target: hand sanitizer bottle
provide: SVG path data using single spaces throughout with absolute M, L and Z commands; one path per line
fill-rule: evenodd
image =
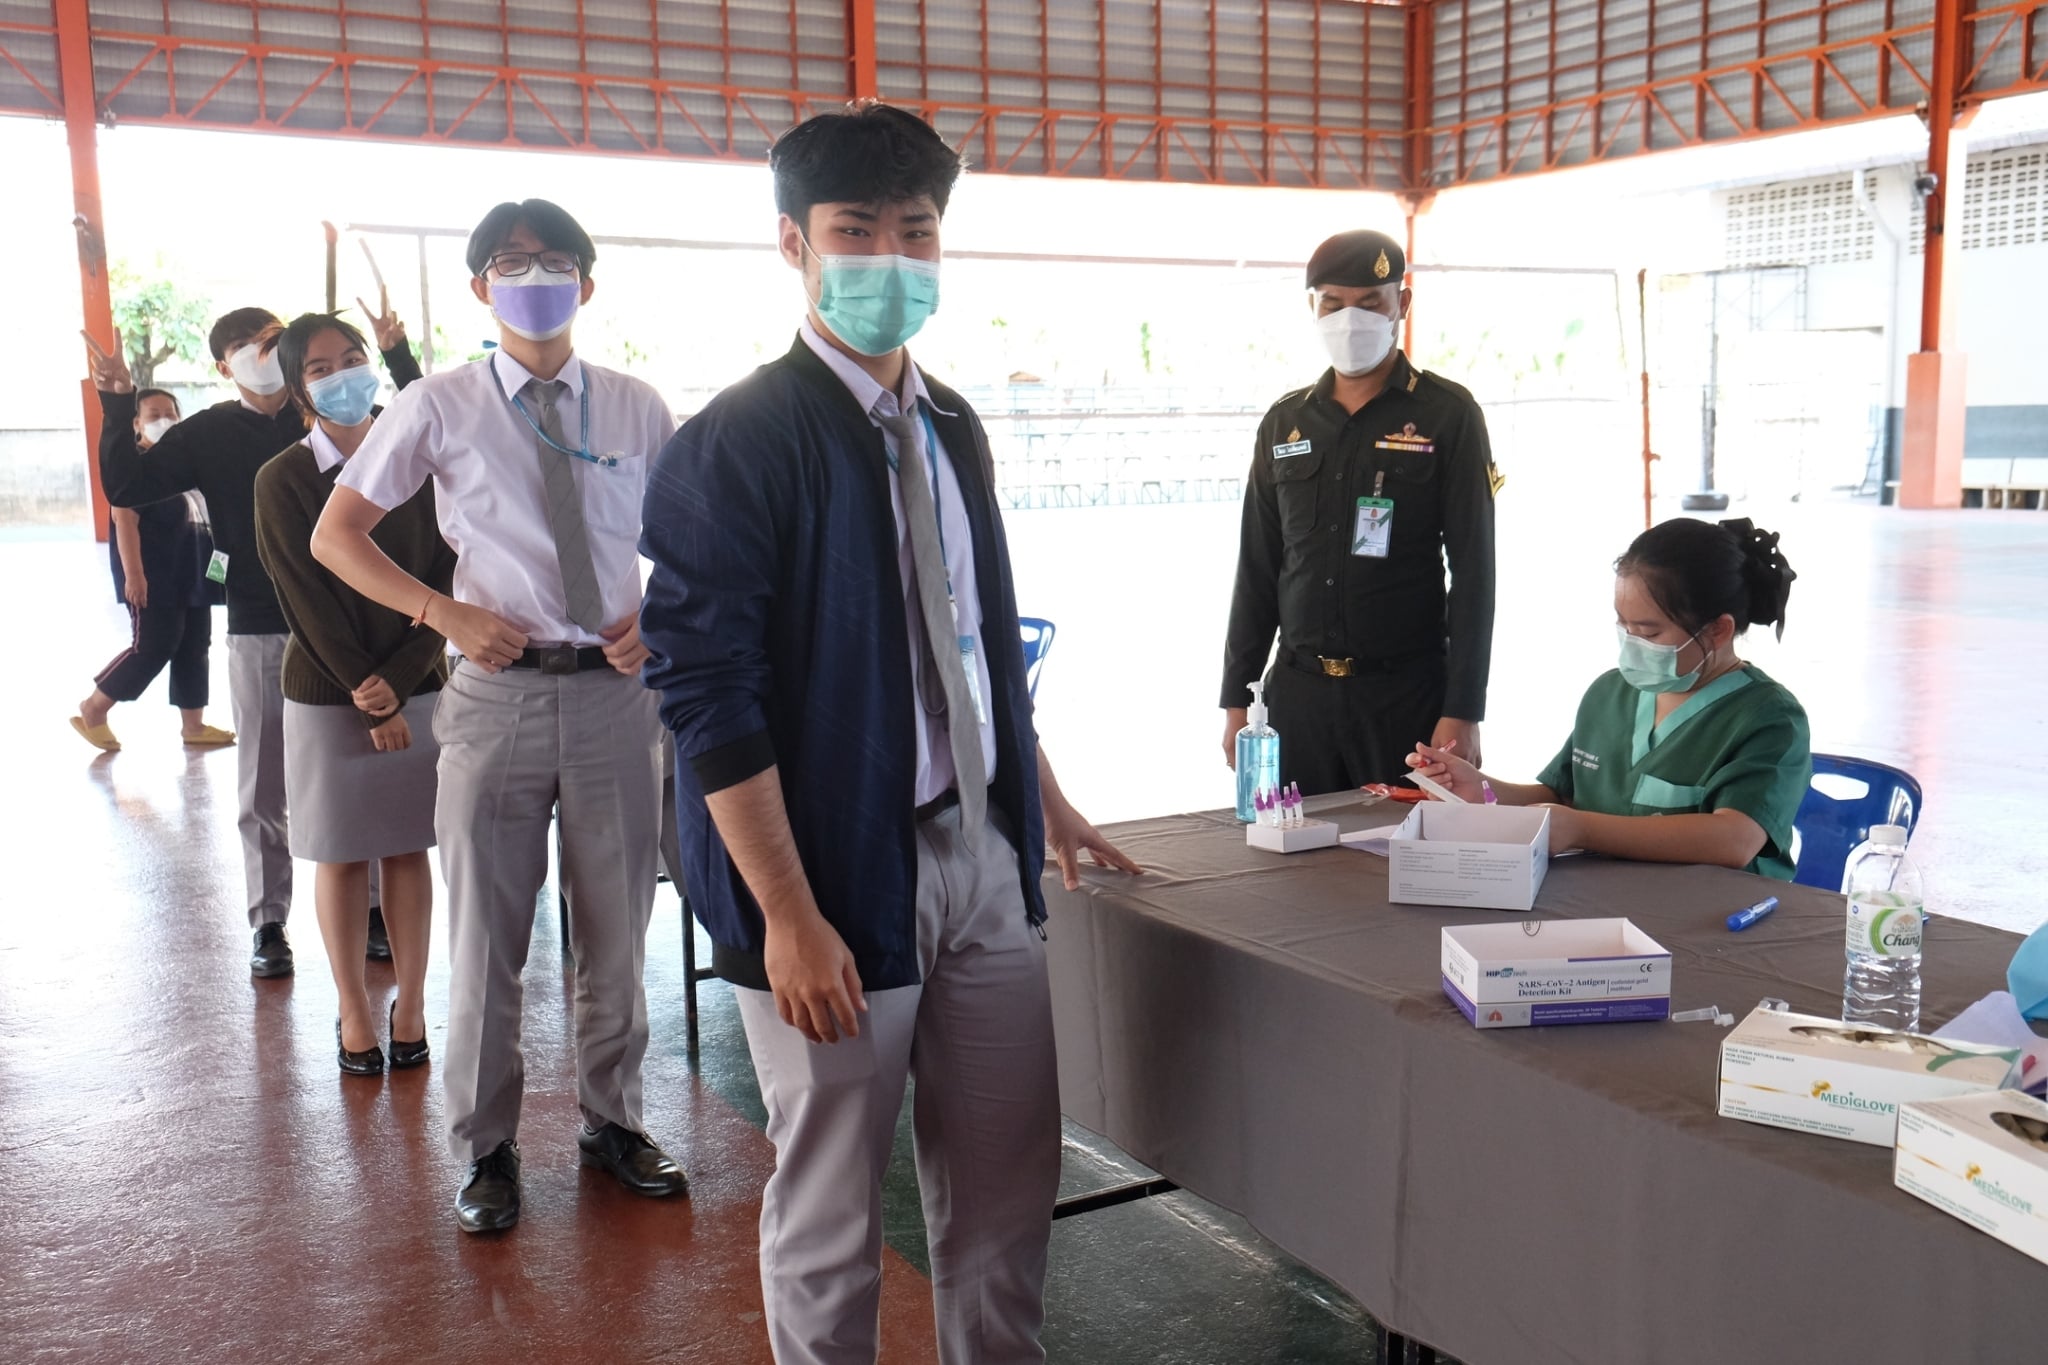
M 1237 733 L 1235 767 L 1237 786 L 1236 814 L 1240 821 L 1249 824 L 1258 819 L 1254 798 L 1258 792 L 1279 789 L 1280 736 L 1267 722 L 1267 709 L 1263 699 L 1264 683 L 1254 682 L 1248 686 L 1253 698 L 1248 711 L 1248 724 Z

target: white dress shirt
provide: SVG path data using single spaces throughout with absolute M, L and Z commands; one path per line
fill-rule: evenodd
M 962 634 L 971 634 L 975 643 L 976 682 L 987 718 L 979 727 L 984 768 L 991 782 L 995 776 L 996 758 L 992 692 L 974 564 L 972 530 L 952 458 L 932 429 L 938 475 L 932 491 L 939 510 L 943 542 Z M 945 714 L 927 713 L 914 684 L 908 703 L 916 714 L 917 764 L 915 799 L 920 806 L 955 786 L 955 771 Z M 883 428 L 883 440 L 892 460 L 889 481 L 910 646 L 912 679 L 922 672 L 924 621 L 896 461 L 916 453 L 899 451 L 895 437 Z M 824 340 L 807 315 L 800 330 L 803 340 L 846 386 L 872 423 L 881 428 L 880 417 L 896 417 L 904 412 L 897 393 L 891 393 L 850 358 Z M 914 413 L 919 405 L 952 417 L 933 403 L 917 365 L 906 358 L 905 386 Z M 953 642 L 934 642 L 934 648 L 958 648 Z
M 305 442 L 314 454 L 318 471 L 324 473 L 343 463 L 346 458 L 332 439 L 316 419 L 311 425 Z
M 383 412 L 337 481 L 389 512 L 432 478 L 441 532 L 459 557 L 452 588 L 455 599 L 488 609 L 528 635 L 532 645 L 599 645 L 602 637 L 570 621 L 554 538 L 548 522 L 535 430 L 512 404 L 532 375 L 511 356 L 495 350 L 488 358 L 421 378 L 402 391 Z M 673 414 L 654 388 L 630 376 L 572 358 L 555 377 L 568 387 L 559 409 L 564 447 L 577 448 L 587 405 L 590 454 L 618 457 L 611 468 L 549 450 L 550 457 L 569 461 L 580 491 L 591 554 L 608 625 L 637 613 L 642 593 L 638 543 L 642 497 L 652 458 L 675 432 Z M 540 421 L 539 405 L 522 399 L 535 422 Z

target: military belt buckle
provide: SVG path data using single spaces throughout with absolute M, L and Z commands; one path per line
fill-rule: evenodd
M 534 652 L 538 657 L 539 672 L 545 675 L 570 675 L 578 672 L 577 647 L 569 645 L 537 648 Z
M 1332 677 L 1347 677 L 1353 673 L 1353 661 L 1350 657 L 1340 659 L 1318 656 L 1318 660 L 1324 675 Z

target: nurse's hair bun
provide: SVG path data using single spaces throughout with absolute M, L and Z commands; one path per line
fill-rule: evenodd
M 1780 534 L 1759 529 L 1747 518 L 1723 520 L 1719 528 L 1734 538 L 1743 555 L 1742 573 L 1749 595 L 1749 620 L 1751 624 L 1776 626 L 1778 638 L 1782 638 L 1783 624 L 1791 586 L 1797 575 L 1780 551 Z
M 1661 523 L 1640 534 L 1616 563 L 1616 573 L 1640 580 L 1660 610 L 1673 622 L 1696 633 L 1723 615 L 1731 617 L 1739 634 L 1753 624 L 1775 626 L 1781 638 L 1793 573 L 1780 550 L 1778 534 L 1757 529 L 1748 519 L 1725 520 L 1717 524 L 1681 517 Z

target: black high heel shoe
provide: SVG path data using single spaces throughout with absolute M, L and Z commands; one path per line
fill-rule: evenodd
M 429 1043 L 424 1037 L 414 1042 L 402 1042 L 395 1037 L 395 1013 L 396 1003 L 394 999 L 387 1017 L 391 1040 L 390 1051 L 390 1066 L 394 1069 L 410 1068 L 425 1064 L 429 1059 Z
M 336 1024 L 337 1049 L 340 1069 L 347 1074 L 361 1076 L 381 1075 L 385 1069 L 385 1058 L 381 1048 L 375 1045 L 365 1051 L 351 1052 L 342 1043 L 342 1021 L 337 1017 Z

